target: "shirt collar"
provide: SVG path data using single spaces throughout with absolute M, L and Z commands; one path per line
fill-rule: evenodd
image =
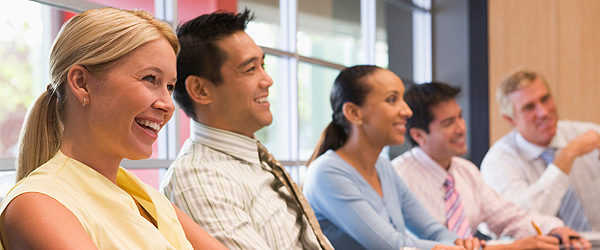
M 190 119 L 191 123 L 190 130 L 190 139 L 194 141 L 216 150 L 251 163 L 260 164 L 257 144 L 258 140 L 254 138 L 249 137 L 236 133 L 208 126 Z
M 432 176 L 435 182 L 443 186 L 446 179 L 449 174 L 453 174 L 453 170 L 452 165 L 453 165 L 454 157 L 452 157 L 450 165 L 449 171 L 447 171 L 438 163 L 419 147 L 418 146 L 411 149 L 411 153 L 420 164 L 425 170 L 427 172 Z
M 560 150 L 566 145 L 558 140 L 556 136 L 553 138 L 548 147 L 542 147 L 526 140 L 519 132 L 515 130 L 515 139 L 516 145 L 520 150 L 527 158 L 527 160 L 531 161 L 535 160 L 540 157 L 543 151 L 547 148 L 553 148 L 557 150 Z

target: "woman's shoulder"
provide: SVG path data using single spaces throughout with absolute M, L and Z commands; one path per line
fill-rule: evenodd
M 61 184 L 61 182 L 56 179 L 54 175 L 48 174 L 55 171 L 45 171 L 40 167 L 36 173 L 29 176 L 20 181 L 11 189 L 3 200 L 0 210 L 3 212 L 7 205 L 15 198 L 23 194 L 28 193 L 37 193 L 46 195 L 61 203 L 61 201 L 71 193 L 70 191 L 66 189 L 66 185 Z
M 324 172 L 331 171 L 343 171 L 349 166 L 334 150 L 329 150 L 324 153 L 318 157 L 310 164 L 308 168 L 314 171 Z
M 338 155 L 333 150 L 329 150 L 318 157 L 308 166 L 305 178 L 305 183 L 319 183 L 325 181 L 330 182 L 334 180 L 345 179 L 353 179 L 354 174 L 356 171 Z

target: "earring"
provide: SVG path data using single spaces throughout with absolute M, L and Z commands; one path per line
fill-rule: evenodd
M 82 107 L 85 107 L 86 103 L 86 99 L 84 96 L 83 99 Z
M 363 121 L 361 120 L 360 119 L 357 123 L 359 124 L 357 125 L 362 125 Z

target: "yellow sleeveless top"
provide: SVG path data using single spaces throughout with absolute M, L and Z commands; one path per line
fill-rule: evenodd
M 185 236 L 183 229 L 169 200 L 152 187 L 142 182 L 136 177 L 120 166 L 117 176 L 117 182 L 122 189 L 99 173 L 84 164 L 66 156 L 60 150 L 51 160 L 41 166 L 14 186 L 0 205 L 0 217 L 3 213 L 7 205 L 18 195 L 30 192 L 37 192 L 50 196 L 66 207 L 77 217 L 89 236 L 99 249 L 193 249 Z M 140 203 L 157 222 L 157 228 L 141 216 L 133 197 Z M 4 245 L 0 241 L 0 250 L 4 250 Z

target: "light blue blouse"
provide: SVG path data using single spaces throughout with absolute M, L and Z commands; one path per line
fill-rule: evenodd
M 303 191 L 312 207 L 323 231 L 336 249 L 398 249 L 404 246 L 430 249 L 437 244 L 453 245 L 458 236 L 439 223 L 432 217 L 399 177 L 394 170 L 389 160 L 381 157 L 377 161 L 375 167 L 379 177 L 382 188 L 383 198 L 379 195 L 361 175 L 350 165 L 343 160 L 333 151 L 329 150 L 314 161 L 308 168 L 305 178 Z

